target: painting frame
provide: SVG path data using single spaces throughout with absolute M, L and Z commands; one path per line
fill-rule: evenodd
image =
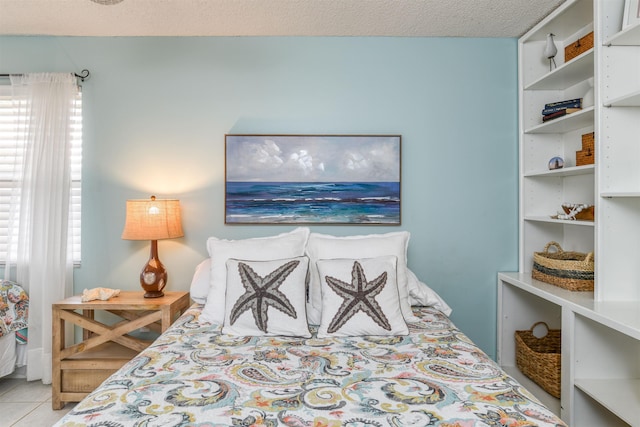
M 636 24 L 640 23 L 640 0 L 625 0 L 624 6 L 623 19 L 623 23 L 622 27 L 623 29 Z
M 401 135 L 275 134 L 225 134 L 225 224 L 251 224 L 376 225 L 401 225 Z

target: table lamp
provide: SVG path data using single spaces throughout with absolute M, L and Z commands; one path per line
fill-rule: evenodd
M 140 274 L 140 282 L 142 287 L 146 292 L 144 298 L 154 298 L 164 296 L 163 290 L 167 282 L 167 272 L 158 257 L 157 240 L 175 238 L 184 236 L 181 224 L 181 216 L 179 200 L 173 199 L 157 199 L 152 195 L 150 199 L 136 200 L 126 200 L 126 218 L 122 238 L 128 240 L 151 240 L 150 258 Z

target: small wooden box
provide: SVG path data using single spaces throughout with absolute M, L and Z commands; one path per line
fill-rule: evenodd
M 594 35 L 593 31 L 591 32 L 565 47 L 565 63 L 590 49 L 594 47 Z
M 589 133 L 582 135 L 582 150 L 576 152 L 576 166 L 581 166 L 585 165 L 594 164 L 595 158 L 595 147 L 594 132 Z

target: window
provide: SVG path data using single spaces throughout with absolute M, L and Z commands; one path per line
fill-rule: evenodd
M 13 107 L 11 96 L 11 86 L 6 84 L 0 84 L 0 259 L 6 259 L 9 227 L 8 223 L 12 189 L 14 186 L 14 163 L 20 162 L 14 149 L 16 142 L 16 124 L 19 119 L 18 113 Z M 69 227 L 73 229 L 73 240 L 72 244 L 73 260 L 75 264 L 79 264 L 81 260 L 81 172 L 82 150 L 82 100 L 81 91 L 78 90 L 74 112 L 70 125 L 72 138 L 71 161 L 71 177 L 72 181 L 71 200 L 71 209 L 69 217 Z M 18 227 L 13 227 L 14 231 Z

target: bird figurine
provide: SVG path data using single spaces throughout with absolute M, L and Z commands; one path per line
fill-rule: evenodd
M 557 48 L 554 42 L 553 37 L 555 36 L 552 32 L 547 35 L 546 47 L 545 45 L 544 53 L 545 57 L 549 60 L 549 71 L 556 67 L 555 57 L 557 53 Z

